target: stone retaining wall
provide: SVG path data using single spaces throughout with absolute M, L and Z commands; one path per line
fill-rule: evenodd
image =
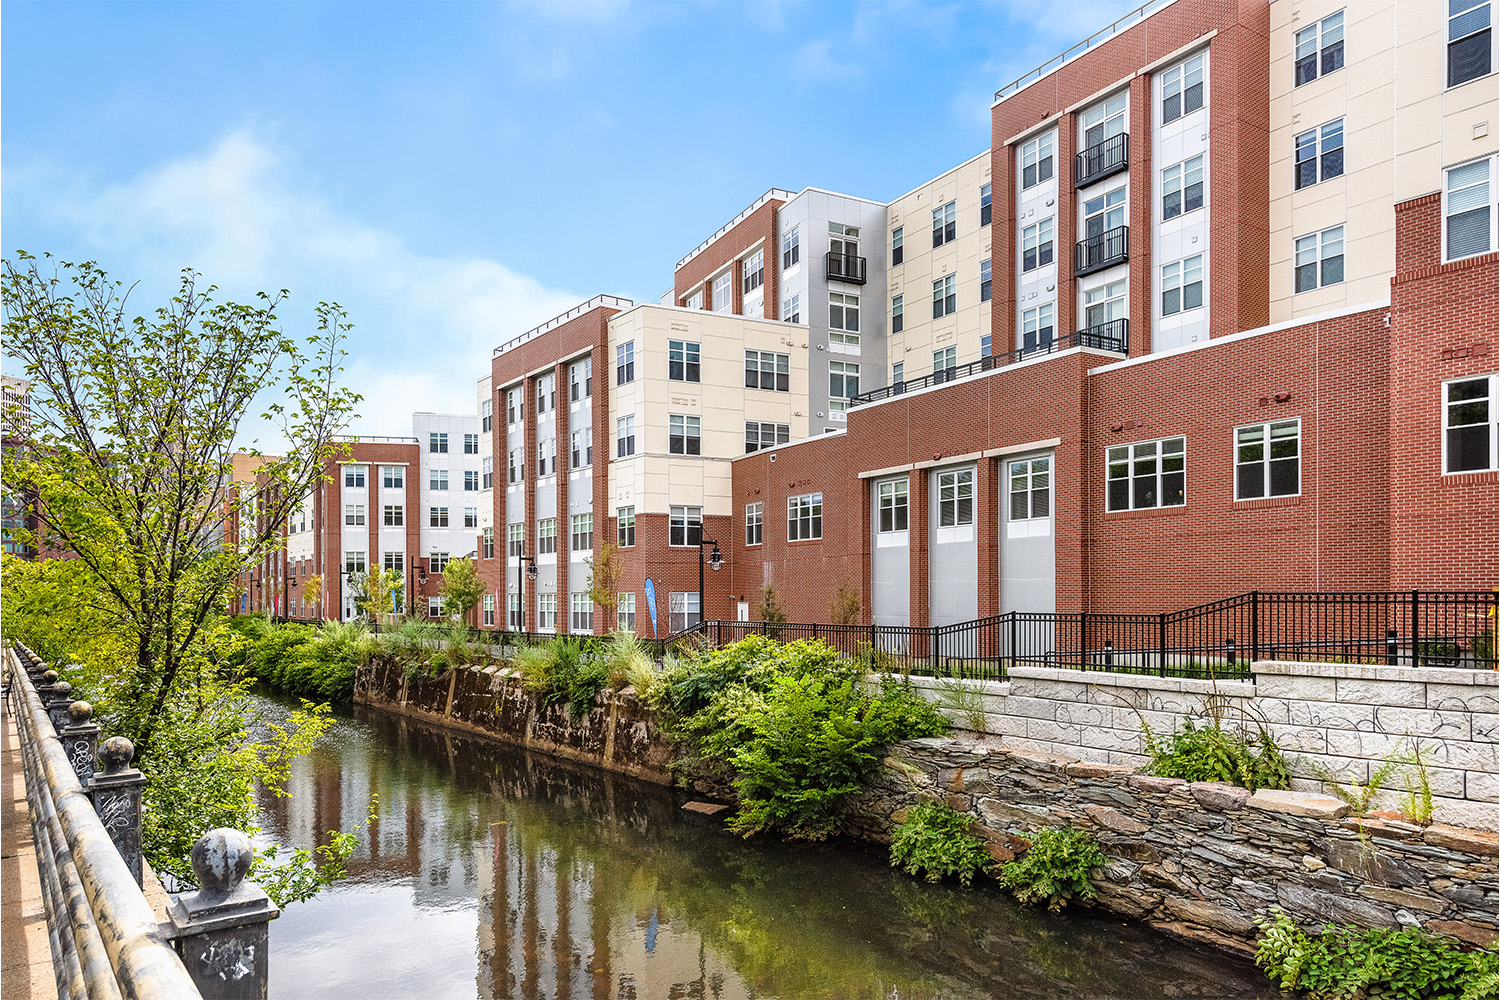
M 936 737 L 898 744 L 850 811 L 846 825 L 850 833 L 886 843 L 908 808 L 923 800 L 939 800 L 974 817 L 992 856 L 1003 863 L 1030 845 L 1027 835 L 1044 826 L 1072 826 L 1091 831 L 1110 862 L 1092 877 L 1104 907 L 1175 934 L 1242 953 L 1253 951 L 1256 919 L 1278 905 L 1305 926 L 1332 921 L 1373 927 L 1418 926 L 1475 944 L 1494 946 L 1497 924 L 1497 842 L 1495 834 L 1438 825 L 1423 827 L 1389 821 L 1347 819 L 1348 808 L 1336 798 L 1305 792 L 1256 792 L 1218 783 L 1193 783 L 1142 775 L 1127 767 L 1026 750 L 992 748 Z
M 1227 722 L 1266 726 L 1287 757 L 1295 790 L 1322 790 L 1317 768 L 1364 783 L 1384 759 L 1415 740 L 1432 753 L 1429 781 L 1439 822 L 1491 830 L 1497 829 L 1497 713 L 1500 676 L 1494 671 L 1314 663 L 1256 662 L 1249 681 L 1206 681 L 1038 667 L 1014 667 L 1007 682 L 964 681 L 984 718 L 969 720 L 967 711 L 948 713 L 959 726 L 997 735 L 1010 747 L 1064 754 L 1091 761 L 1134 766 L 1143 763 L 1142 722 L 1161 735 L 1181 726 L 1184 714 L 1201 718 L 1210 702 L 1218 706 Z M 929 698 L 953 703 L 940 689 L 956 682 L 914 677 L 913 681 Z M 1396 805 L 1395 794 L 1377 800 L 1385 807 Z

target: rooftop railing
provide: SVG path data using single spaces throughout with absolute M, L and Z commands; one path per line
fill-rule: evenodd
M 1177 0 L 1151 0 L 1057 56 L 996 91 L 994 103 L 999 103 L 1093 48 L 1109 40 L 1175 2 Z
M 606 294 L 600 294 L 535 327 L 503 343 L 492 352 L 497 357 L 575 318 L 600 307 L 608 307 L 623 311 L 634 306 L 633 300 Z

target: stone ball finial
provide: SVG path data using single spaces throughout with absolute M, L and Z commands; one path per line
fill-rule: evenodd
M 106 740 L 100 745 L 97 754 L 105 774 L 113 774 L 128 766 L 135 757 L 135 747 L 129 739 L 119 736 L 115 736 Z
M 55 670 L 49 669 L 42 673 L 42 682 L 45 684 L 53 684 L 57 682 L 59 677 L 58 673 Z
M 64 681 L 60 681 L 53 685 L 53 689 L 52 693 L 53 697 L 59 699 L 67 697 L 72 692 L 72 685 L 68 682 Z
M 254 851 L 250 839 L 242 832 L 229 828 L 219 828 L 210 831 L 199 838 L 192 848 L 191 863 L 202 892 L 214 895 L 228 895 L 239 886 L 253 863 Z
M 92 705 L 86 701 L 78 700 L 73 702 L 68 706 L 67 713 L 71 725 L 78 726 L 88 723 L 92 716 Z

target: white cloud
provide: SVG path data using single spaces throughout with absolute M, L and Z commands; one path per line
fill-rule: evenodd
M 496 261 L 475 257 L 425 255 L 411 249 L 399 235 L 336 212 L 272 148 L 248 131 L 229 134 L 208 152 L 150 168 L 133 178 L 101 186 L 52 170 L 22 170 L 8 178 L 7 202 L 29 217 L 27 229 L 57 232 L 59 240 L 100 261 L 116 279 L 144 279 L 133 305 L 140 310 L 171 287 L 180 268 L 192 267 L 223 290 L 218 297 L 245 300 L 257 290 L 289 287 L 294 295 L 279 312 L 289 332 L 310 332 L 313 307 L 320 300 L 340 301 L 353 324 L 345 382 L 363 395 L 356 434 L 410 435 L 412 411 L 474 412 L 476 379 L 488 372 L 491 350 L 504 340 L 576 304 L 583 296 L 551 288 Z

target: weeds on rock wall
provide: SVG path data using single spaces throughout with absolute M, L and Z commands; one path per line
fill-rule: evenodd
M 1400 793 L 1399 804 L 1401 813 L 1412 822 L 1427 824 L 1433 819 L 1434 806 L 1428 770 L 1434 752 L 1409 734 L 1364 781 L 1334 772 L 1316 761 L 1306 760 L 1302 762 L 1313 772 L 1325 788 L 1345 803 L 1357 815 L 1367 814 L 1376 806 L 1376 797 L 1382 790 Z
M 1052 912 L 1059 912 L 1073 899 L 1092 900 L 1097 897 L 1089 875 L 1093 870 L 1105 864 L 1106 860 L 1087 831 L 1075 828 L 1045 828 L 1027 835 L 1033 843 L 1017 860 L 1005 863 L 1000 880 L 1021 902 L 1029 904 L 1045 903 Z
M 1290 787 L 1290 777 L 1283 755 L 1266 729 L 1261 727 L 1255 737 L 1222 728 L 1217 719 L 1200 726 L 1187 716 L 1182 728 L 1163 738 L 1158 737 L 1150 725 L 1142 720 L 1145 753 L 1150 757 L 1146 773 L 1192 781 L 1223 781 L 1250 789 L 1286 789 Z
M 922 875 L 928 882 L 936 882 L 953 875 L 965 886 L 970 885 L 976 873 L 989 874 L 994 863 L 980 839 L 972 832 L 973 818 L 941 803 L 925 802 L 910 809 L 907 820 L 895 827 L 890 852 L 890 865 L 903 868 L 910 875 Z

